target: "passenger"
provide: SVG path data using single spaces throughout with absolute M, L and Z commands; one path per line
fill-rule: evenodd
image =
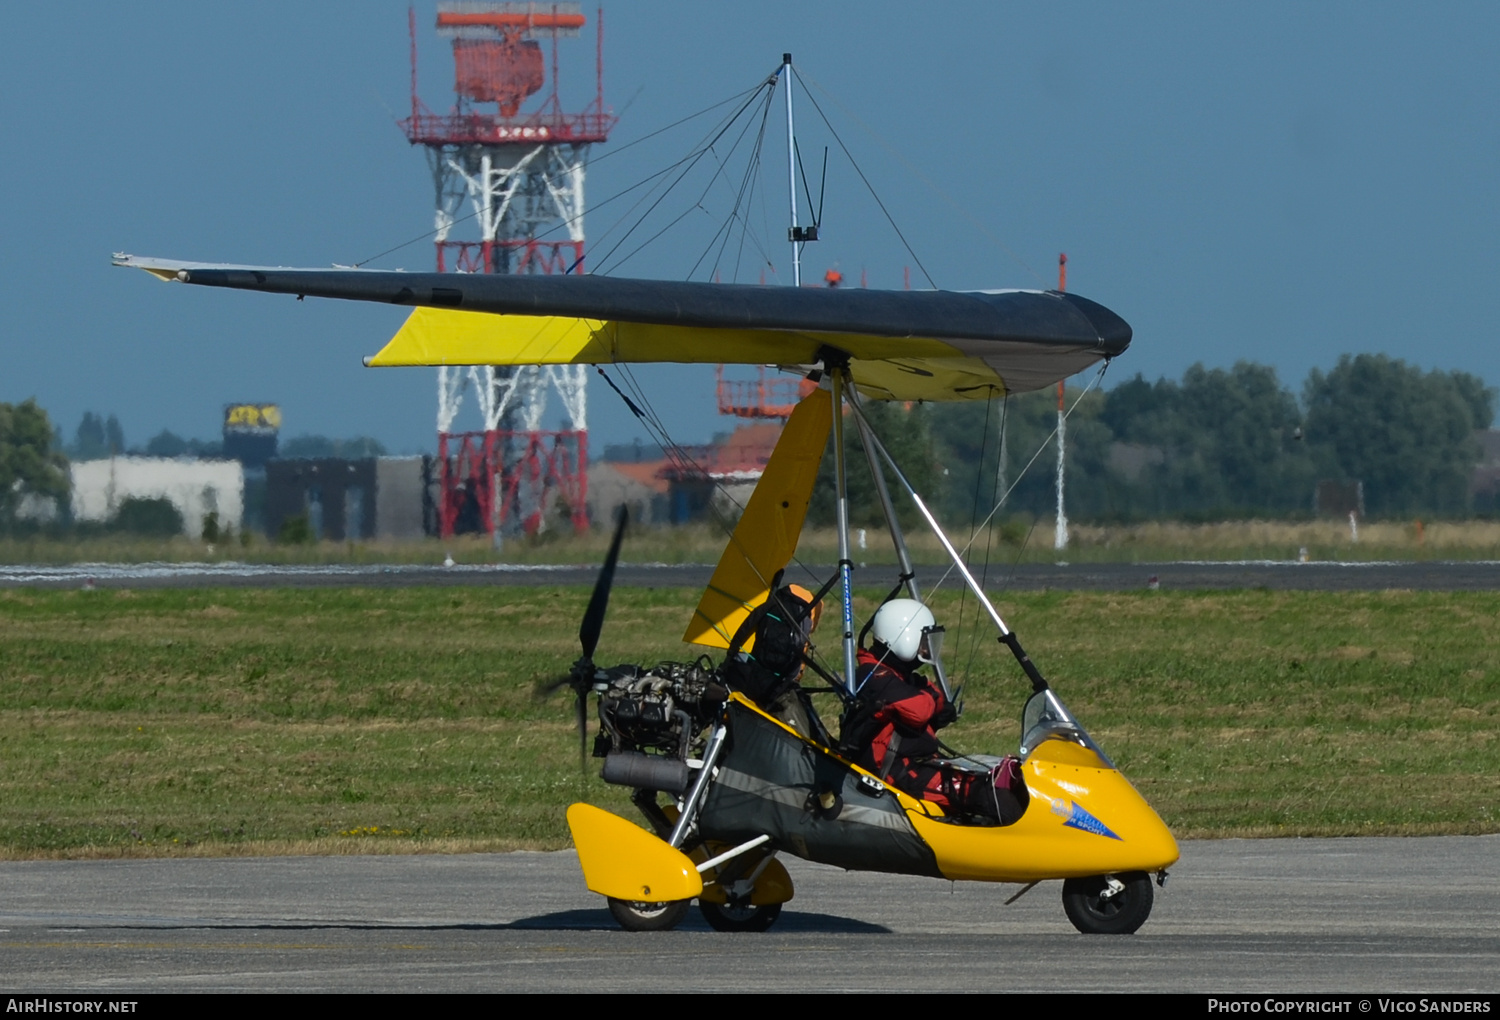
M 936 732 L 956 719 L 956 712 L 942 691 L 919 671 L 922 664 L 935 662 L 930 635 L 940 631 L 930 610 L 915 599 L 894 599 L 881 606 L 871 624 L 872 649 L 859 651 L 857 701 L 845 715 L 842 744 L 860 766 L 909 795 L 936 803 L 950 813 L 980 815 L 1005 825 L 1019 820 L 1029 799 L 1016 759 L 1008 757 L 988 773 L 964 770 L 939 757 L 940 747 Z

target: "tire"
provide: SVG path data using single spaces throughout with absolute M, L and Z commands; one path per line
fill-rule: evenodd
M 1062 898 L 1065 912 L 1076 929 L 1085 934 L 1131 934 L 1137 931 L 1149 917 L 1153 903 L 1153 892 L 1150 877 L 1141 871 L 1116 875 L 1069 879 L 1064 882 Z M 1107 877 L 1114 877 L 1124 884 L 1124 889 L 1109 897 Z
M 619 924 L 627 931 L 666 931 L 675 928 L 685 917 L 690 902 L 685 900 L 654 903 L 622 900 L 610 897 L 608 901 L 609 910 Z
M 724 905 L 699 900 L 699 909 L 704 918 L 711 927 L 720 932 L 764 932 L 774 925 L 781 913 L 782 905 L 778 903 L 760 906 L 746 905 Z

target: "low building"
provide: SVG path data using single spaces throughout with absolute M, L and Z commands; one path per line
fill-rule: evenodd
M 669 482 L 668 502 L 670 522 L 683 523 L 712 515 L 725 520 L 737 520 L 771 457 L 783 427 L 781 422 L 758 422 L 738 427 L 730 434 L 717 436 L 713 443 L 700 447 L 683 447 L 681 459 L 663 466 L 658 474 Z
M 266 465 L 265 529 L 268 536 L 277 538 L 286 522 L 294 518 L 305 519 L 312 540 L 349 541 L 418 538 L 424 536 L 424 477 L 422 457 L 376 458 L 325 458 L 270 460 Z
M 669 518 L 669 483 L 660 476 L 666 460 L 655 461 L 597 462 L 589 464 L 587 474 L 587 502 L 589 518 L 596 526 L 608 526 L 621 506 L 627 507 L 632 522 L 645 525 L 668 523 Z
M 418 539 L 427 534 L 425 509 L 430 500 L 428 470 L 421 456 L 375 458 L 375 511 L 374 536 L 378 539 Z
M 14 513 L 16 520 L 42 525 L 53 524 L 59 518 L 59 500 L 55 497 L 43 495 L 24 490 L 19 480 L 14 488 L 18 495 Z
M 139 457 L 116 457 L 71 463 L 71 516 L 78 521 L 106 522 L 113 518 L 126 499 L 168 499 L 181 514 L 188 536 L 201 538 L 205 516 L 216 512 L 219 527 L 238 531 L 243 520 L 244 472 L 240 462 L 224 460 L 187 460 Z

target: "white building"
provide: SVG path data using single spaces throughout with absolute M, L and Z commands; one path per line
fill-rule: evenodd
M 217 512 L 219 527 L 240 531 L 244 502 L 244 472 L 239 461 L 211 460 L 186 460 L 134 457 L 119 457 L 71 463 L 72 498 L 71 505 L 74 520 L 106 521 L 112 518 L 126 498 L 167 498 L 182 515 L 187 535 L 201 538 L 203 519 L 209 512 Z

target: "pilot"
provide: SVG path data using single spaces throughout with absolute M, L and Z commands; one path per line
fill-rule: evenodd
M 731 641 L 721 674 L 730 687 L 748 697 L 773 717 L 801 733 L 827 745 L 828 736 L 800 683 L 805 653 L 821 615 L 821 604 L 809 589 L 795 583 L 777 588 L 744 619 Z M 753 638 L 752 652 L 740 650 Z
M 799 660 L 790 674 L 790 682 L 777 696 L 764 706 L 769 714 L 801 733 L 828 744 L 828 736 L 807 695 L 799 683 L 803 670 Z M 791 584 L 782 589 L 779 594 L 782 608 L 790 611 L 800 622 L 794 630 L 800 642 L 797 652 L 799 658 L 807 651 L 812 634 L 816 629 L 821 618 L 822 606 L 811 591 L 798 584 Z M 758 648 L 761 638 L 757 637 Z M 804 606 L 811 608 L 801 611 Z
M 1020 819 L 1028 798 L 1015 758 L 1007 758 L 988 773 L 962 769 L 941 758 L 937 731 L 955 720 L 956 712 L 940 688 L 920 672 L 922 664 L 936 662 L 935 646 L 942 634 L 931 611 L 918 600 L 892 599 L 880 607 L 871 624 L 872 648 L 859 650 L 857 700 L 844 719 L 842 745 L 862 767 L 910 795 L 936 803 L 948 812 L 982 816 L 1005 825 Z

